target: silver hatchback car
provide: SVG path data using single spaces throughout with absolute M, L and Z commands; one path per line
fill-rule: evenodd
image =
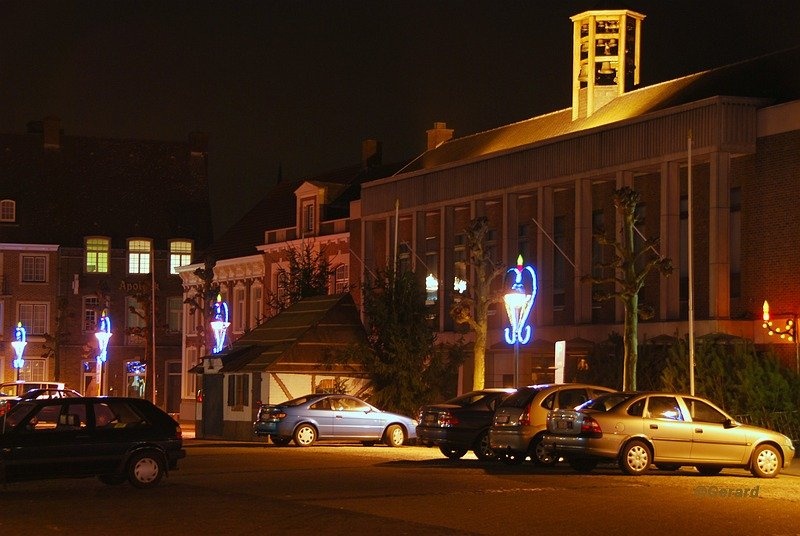
M 546 431 L 548 411 L 564 408 L 572 409 L 581 404 L 602 394 L 616 391 L 606 387 L 575 383 L 565 384 L 544 384 L 522 387 L 503 401 L 496 409 L 492 426 L 489 435 L 490 446 L 500 459 L 509 465 L 521 463 L 529 456 L 534 463 L 541 465 L 553 465 L 558 459 L 540 447 L 541 439 Z

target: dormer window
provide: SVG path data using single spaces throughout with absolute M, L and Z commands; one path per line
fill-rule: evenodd
M 129 268 L 128 272 L 131 274 L 149 274 L 151 269 L 152 245 L 152 241 L 148 239 L 140 239 L 129 239 L 128 244 L 128 264 Z
M 5 199 L 0 202 L 0 222 L 16 222 L 16 205 L 15 201 L 9 199 Z
M 85 267 L 87 273 L 108 273 L 109 265 L 110 239 L 102 237 L 92 237 L 86 239 L 86 262 Z
M 304 235 L 314 233 L 315 216 L 315 204 L 312 202 L 305 202 L 302 206 L 302 229 Z

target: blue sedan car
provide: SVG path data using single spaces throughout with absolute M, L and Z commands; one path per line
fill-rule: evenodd
M 354 396 L 338 394 L 311 394 L 274 405 L 262 405 L 259 410 L 257 419 L 254 423 L 254 433 L 258 436 L 268 436 L 275 445 L 284 446 L 293 440 L 297 446 L 305 447 L 310 446 L 318 440 L 350 440 L 359 441 L 366 445 L 382 442 L 389 446 L 398 447 L 410 440 L 416 439 L 416 420 L 405 416 L 383 411 Z

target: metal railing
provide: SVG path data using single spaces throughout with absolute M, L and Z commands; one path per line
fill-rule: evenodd
M 779 432 L 791 438 L 795 443 L 800 442 L 800 411 L 785 411 L 783 412 L 777 412 L 758 414 L 753 414 L 735 415 L 734 418 L 738 421 L 744 424 L 749 424 L 766 428 Z

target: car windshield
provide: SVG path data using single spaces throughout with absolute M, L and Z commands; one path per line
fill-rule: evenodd
M 634 394 L 626 393 L 608 393 L 597 397 L 586 402 L 575 408 L 577 410 L 582 410 L 589 409 L 602 412 L 609 411 L 621 403 L 635 396 Z

